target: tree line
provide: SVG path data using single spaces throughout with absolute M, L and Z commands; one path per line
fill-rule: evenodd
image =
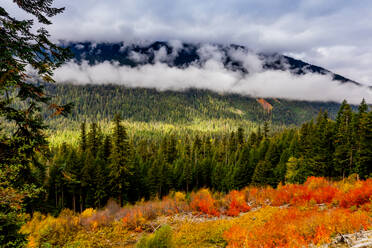
M 302 183 L 310 176 L 320 176 L 332 179 L 341 179 L 355 173 L 361 178 L 366 178 L 372 175 L 372 112 L 363 100 L 357 112 L 353 112 L 350 106 L 345 100 L 341 105 L 335 121 L 331 120 L 326 112 L 320 111 L 315 121 L 306 122 L 298 129 L 286 129 L 277 133 L 271 133 L 268 121 L 254 132 L 247 135 L 241 127 L 235 131 L 221 135 L 186 135 L 170 133 L 158 138 L 145 137 L 132 140 L 128 138 L 127 131 L 117 114 L 114 119 L 114 127 L 111 134 L 104 134 L 96 123 L 81 123 L 80 139 L 78 147 L 65 144 L 52 149 L 44 182 L 46 205 L 55 210 L 67 207 L 79 212 L 88 207 L 103 207 L 109 198 L 113 198 L 122 204 L 139 200 L 143 198 L 161 197 L 168 194 L 170 190 L 175 190 L 188 192 L 204 187 L 217 191 L 227 192 L 233 189 L 239 189 L 249 185 L 270 185 L 275 188 L 279 183 Z

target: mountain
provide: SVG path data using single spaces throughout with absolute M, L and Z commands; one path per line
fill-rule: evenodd
M 218 58 L 224 65 L 226 69 L 243 72 L 250 74 L 250 68 L 244 64 L 244 55 L 255 55 L 261 61 L 263 70 L 287 70 L 294 74 L 301 75 L 308 73 L 315 73 L 323 75 L 330 74 L 334 80 L 339 81 L 343 83 L 348 82 L 360 85 L 359 83 L 332 72 L 321 67 L 310 64 L 294 58 L 276 53 L 256 53 L 243 46 L 235 45 L 194 44 L 177 42 L 161 42 L 157 41 L 152 43 L 135 44 L 117 43 L 94 43 L 90 42 L 68 43 L 67 46 L 72 52 L 76 61 L 80 62 L 84 60 L 91 64 L 107 61 L 116 61 L 121 65 L 125 65 L 133 67 L 160 62 L 165 63 L 169 66 L 174 66 L 180 68 L 184 68 L 193 65 L 200 65 L 204 63 L 213 56 L 218 56 Z
M 131 121 L 177 123 L 191 123 L 196 121 L 223 120 L 260 123 L 264 121 L 270 121 L 276 125 L 297 125 L 316 117 L 320 109 L 328 111 L 330 117 L 335 118 L 340 104 L 333 102 L 300 101 L 274 98 L 270 99 L 256 98 L 251 96 L 228 93 L 218 93 L 209 90 L 192 88 L 178 91 L 165 90 L 161 91 L 150 88 L 131 88 L 121 85 L 110 84 L 102 85 L 76 85 L 67 83 L 57 84 L 47 87 L 48 94 L 53 95 L 58 103 L 74 102 L 75 107 L 69 119 L 76 122 L 84 120 L 92 121 L 111 120 L 116 113 L 120 113 L 123 118 Z M 287 71 L 295 75 L 302 75 L 307 73 L 330 74 L 334 80 L 343 83 L 350 83 L 359 85 L 358 83 L 320 67 L 286 56 L 275 53 L 273 54 L 256 53 L 242 46 L 230 45 L 191 44 L 176 42 L 157 42 L 145 44 L 105 43 L 79 42 L 66 44 L 74 55 L 75 62 L 80 63 L 84 61 L 91 65 L 107 61 L 131 67 L 138 67 L 149 64 L 162 63 L 171 67 L 184 68 L 191 66 L 203 66 L 210 58 L 220 61 L 226 69 L 246 74 L 254 73 L 256 69 L 253 65 L 258 62 L 261 70 L 278 70 Z

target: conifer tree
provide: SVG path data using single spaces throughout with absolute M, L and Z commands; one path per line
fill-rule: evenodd
M 246 144 L 242 149 L 238 160 L 237 165 L 234 170 L 234 181 L 233 179 L 234 184 L 234 188 L 240 189 L 250 184 L 251 182 L 252 176 L 254 172 L 255 167 L 256 166 L 251 163 L 250 158 L 250 147 Z
M 278 182 L 285 183 L 285 176 L 287 172 L 287 167 L 286 165 L 291 156 L 290 149 L 291 148 L 287 148 L 283 150 L 280 156 L 280 158 L 279 162 L 275 168 L 274 170 L 274 174 L 277 181 Z
M 372 112 L 371 110 L 368 114 L 364 112 L 360 120 L 360 124 L 361 128 L 360 133 L 360 142 L 358 154 L 357 169 L 358 174 L 363 178 L 367 178 L 372 176 Z
M 82 173 L 82 177 L 83 197 L 83 203 L 85 208 L 94 207 L 94 203 L 95 201 L 94 197 L 96 184 L 95 185 L 95 180 L 98 175 L 96 175 L 96 169 L 95 158 L 94 154 L 90 151 L 88 151 L 85 157 L 84 166 L 83 164 Z
M 234 131 L 233 130 L 230 134 L 229 141 L 229 153 L 231 154 L 237 150 L 237 148 L 238 144 L 236 135 Z
M 168 140 L 167 139 L 166 150 L 167 162 L 170 164 L 172 164 L 175 159 L 176 159 L 177 155 L 176 143 L 176 139 L 174 135 L 175 134 L 171 134 Z
M 245 141 L 244 138 L 244 129 L 241 127 L 239 127 L 237 131 L 237 141 L 240 147 L 241 146 L 244 144 Z
M 191 163 L 190 163 L 187 161 L 186 160 L 183 164 L 183 169 L 182 182 L 183 180 L 186 187 L 186 193 L 188 193 L 191 189 L 193 176 L 192 178 L 192 172 Z
M 254 185 L 261 186 L 268 185 L 275 186 L 275 182 L 274 175 L 273 167 L 271 163 L 268 161 L 262 160 L 257 164 L 252 177 L 252 182 Z
M 90 129 L 87 136 L 87 147 L 94 157 L 96 156 L 101 143 L 101 136 L 100 131 L 96 123 L 94 122 L 93 122 L 90 127 Z
M 269 123 L 266 121 L 264 122 L 263 133 L 263 137 L 266 138 L 268 137 L 270 131 L 269 127 Z
M 111 154 L 112 146 L 111 139 L 109 135 L 106 135 L 104 139 L 103 145 L 101 151 L 102 149 L 102 157 L 103 155 L 102 159 L 107 162 L 108 162 Z
M 339 176 L 345 178 L 353 171 L 354 159 L 353 140 L 353 116 L 351 108 L 349 104 L 345 100 L 341 106 L 338 114 L 336 120 L 335 135 L 334 144 L 335 148 L 334 159 L 334 167 Z
M 80 192 L 81 182 L 81 175 L 82 167 L 75 150 L 71 149 L 66 160 L 66 167 L 64 170 L 64 175 L 66 182 L 67 180 L 67 185 L 70 190 L 71 195 L 72 193 L 72 198 L 73 210 L 76 211 L 77 207 L 76 203 L 77 201 L 77 193 Z
M 86 123 L 85 121 L 81 123 L 80 130 L 80 141 L 79 146 L 82 153 L 85 153 L 87 148 L 87 144 L 86 127 Z
M 106 142 L 102 145 L 101 146 L 94 162 L 95 166 L 95 170 L 94 171 L 95 177 L 93 181 L 95 185 L 94 200 L 95 205 L 99 208 L 101 208 L 105 202 L 105 201 L 108 196 L 108 190 L 107 183 L 109 180 L 108 173 L 109 175 L 108 161 L 108 157 L 106 157 L 107 149 L 106 145 L 107 147 L 106 141 L 107 143 L 107 136 L 105 139 Z
M 251 132 L 250 136 L 249 137 L 249 142 L 250 146 L 256 146 L 256 145 L 258 142 L 257 134 L 255 132 Z
M 368 112 L 368 106 L 365 101 L 365 99 L 364 98 L 358 107 L 358 113 L 355 115 L 353 135 L 354 136 L 355 154 L 355 162 L 358 167 L 359 165 L 361 144 L 361 140 L 364 134 L 365 128 L 363 121 L 365 119 Z
M 111 183 L 113 190 L 116 194 L 118 200 L 120 204 L 123 204 L 123 197 L 125 197 L 129 186 L 129 178 L 132 174 L 132 171 L 130 157 L 130 152 L 127 134 L 125 128 L 121 123 L 121 118 L 118 114 L 114 118 L 114 127 L 112 139 L 113 143 L 112 151 L 111 155 L 110 174 Z
M 318 115 L 315 127 L 315 132 L 313 138 L 313 149 L 312 156 L 314 160 L 314 174 L 317 176 L 328 177 L 332 175 L 332 165 L 333 143 L 333 129 L 331 125 L 328 120 L 328 116 L 327 112 L 320 111 Z

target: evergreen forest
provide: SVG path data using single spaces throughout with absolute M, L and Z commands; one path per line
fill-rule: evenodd
M 190 192 L 204 187 L 221 192 L 228 192 L 234 189 L 241 189 L 249 185 L 263 186 L 268 184 L 276 188 L 278 184 L 291 183 L 303 183 L 310 176 L 323 177 L 337 181 L 356 173 L 362 180 L 371 176 L 372 132 L 372 113 L 363 100 L 355 113 L 345 100 L 341 105 L 335 120 L 331 120 L 326 112 L 320 112 L 314 120 L 302 124 L 300 128 L 290 128 L 275 132 L 271 130 L 269 122 L 265 122 L 254 131 L 247 133 L 243 126 L 226 133 L 207 134 L 197 133 L 177 133 L 170 131 L 157 136 L 139 136 L 128 137 L 128 129 L 122 122 L 119 114 L 113 120 L 111 132 L 103 132 L 103 127 L 94 122 L 81 122 L 78 144 L 62 143 L 49 149 L 47 161 L 40 158 L 40 164 L 46 164 L 45 168 L 35 167 L 31 174 L 44 190 L 41 199 L 37 201 L 46 212 L 56 212 L 67 207 L 79 212 L 91 207 L 100 208 L 112 197 L 122 204 L 126 202 L 135 202 L 141 199 L 161 198 L 171 191 L 181 191 Z

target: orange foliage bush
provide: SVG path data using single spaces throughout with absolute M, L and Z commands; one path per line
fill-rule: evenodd
M 316 209 L 306 210 L 302 211 L 296 208 L 290 208 L 286 209 L 281 209 L 272 215 L 268 221 L 256 226 L 251 227 L 242 225 L 234 225 L 229 230 L 224 233 L 224 238 L 228 243 L 228 247 L 284 247 L 304 247 L 310 244 L 318 245 L 331 242 L 331 236 L 340 233 L 350 233 L 358 231 L 362 229 L 366 230 L 371 227 L 372 218 L 368 214 L 361 212 L 352 212 L 347 209 L 336 209 L 320 211 Z
M 209 190 L 207 189 L 202 189 L 197 192 L 191 194 L 191 199 L 190 206 L 192 210 L 201 212 L 208 215 L 213 216 L 219 216 L 220 214 L 219 210 L 217 209 L 215 205 L 216 205 L 215 201 L 212 196 Z
M 247 212 L 250 210 L 250 206 L 248 205 L 246 201 L 244 192 L 235 190 L 233 190 L 225 197 L 227 202 L 228 202 L 228 208 L 226 212 L 227 215 L 230 216 L 237 216 L 242 212 Z
M 139 230 L 139 229 L 143 223 L 144 224 L 146 220 L 143 216 L 142 212 L 138 208 L 134 208 L 133 210 L 127 212 L 123 218 L 121 219 L 123 223 L 123 225 L 129 229 L 134 230 Z
M 312 177 L 308 177 L 306 181 L 303 185 L 309 189 L 314 190 L 321 188 L 323 188 L 329 186 L 331 183 L 324 178 L 322 177 L 318 177 L 310 176 Z
M 359 181 L 356 185 L 356 187 L 352 188 L 345 192 L 338 194 L 336 199 L 339 203 L 339 207 L 349 208 L 353 206 L 359 207 L 365 204 L 369 204 L 371 202 L 372 198 L 372 179 L 368 179 L 365 181 Z
M 273 198 L 272 204 L 275 206 L 280 206 L 285 204 L 289 204 L 297 206 L 301 206 L 306 205 L 313 202 L 318 204 L 325 203 L 330 203 L 334 200 L 335 196 L 339 194 L 340 190 L 334 185 L 323 178 L 309 177 L 307 181 L 303 185 L 293 184 L 283 185 L 285 186 L 279 185 Z

